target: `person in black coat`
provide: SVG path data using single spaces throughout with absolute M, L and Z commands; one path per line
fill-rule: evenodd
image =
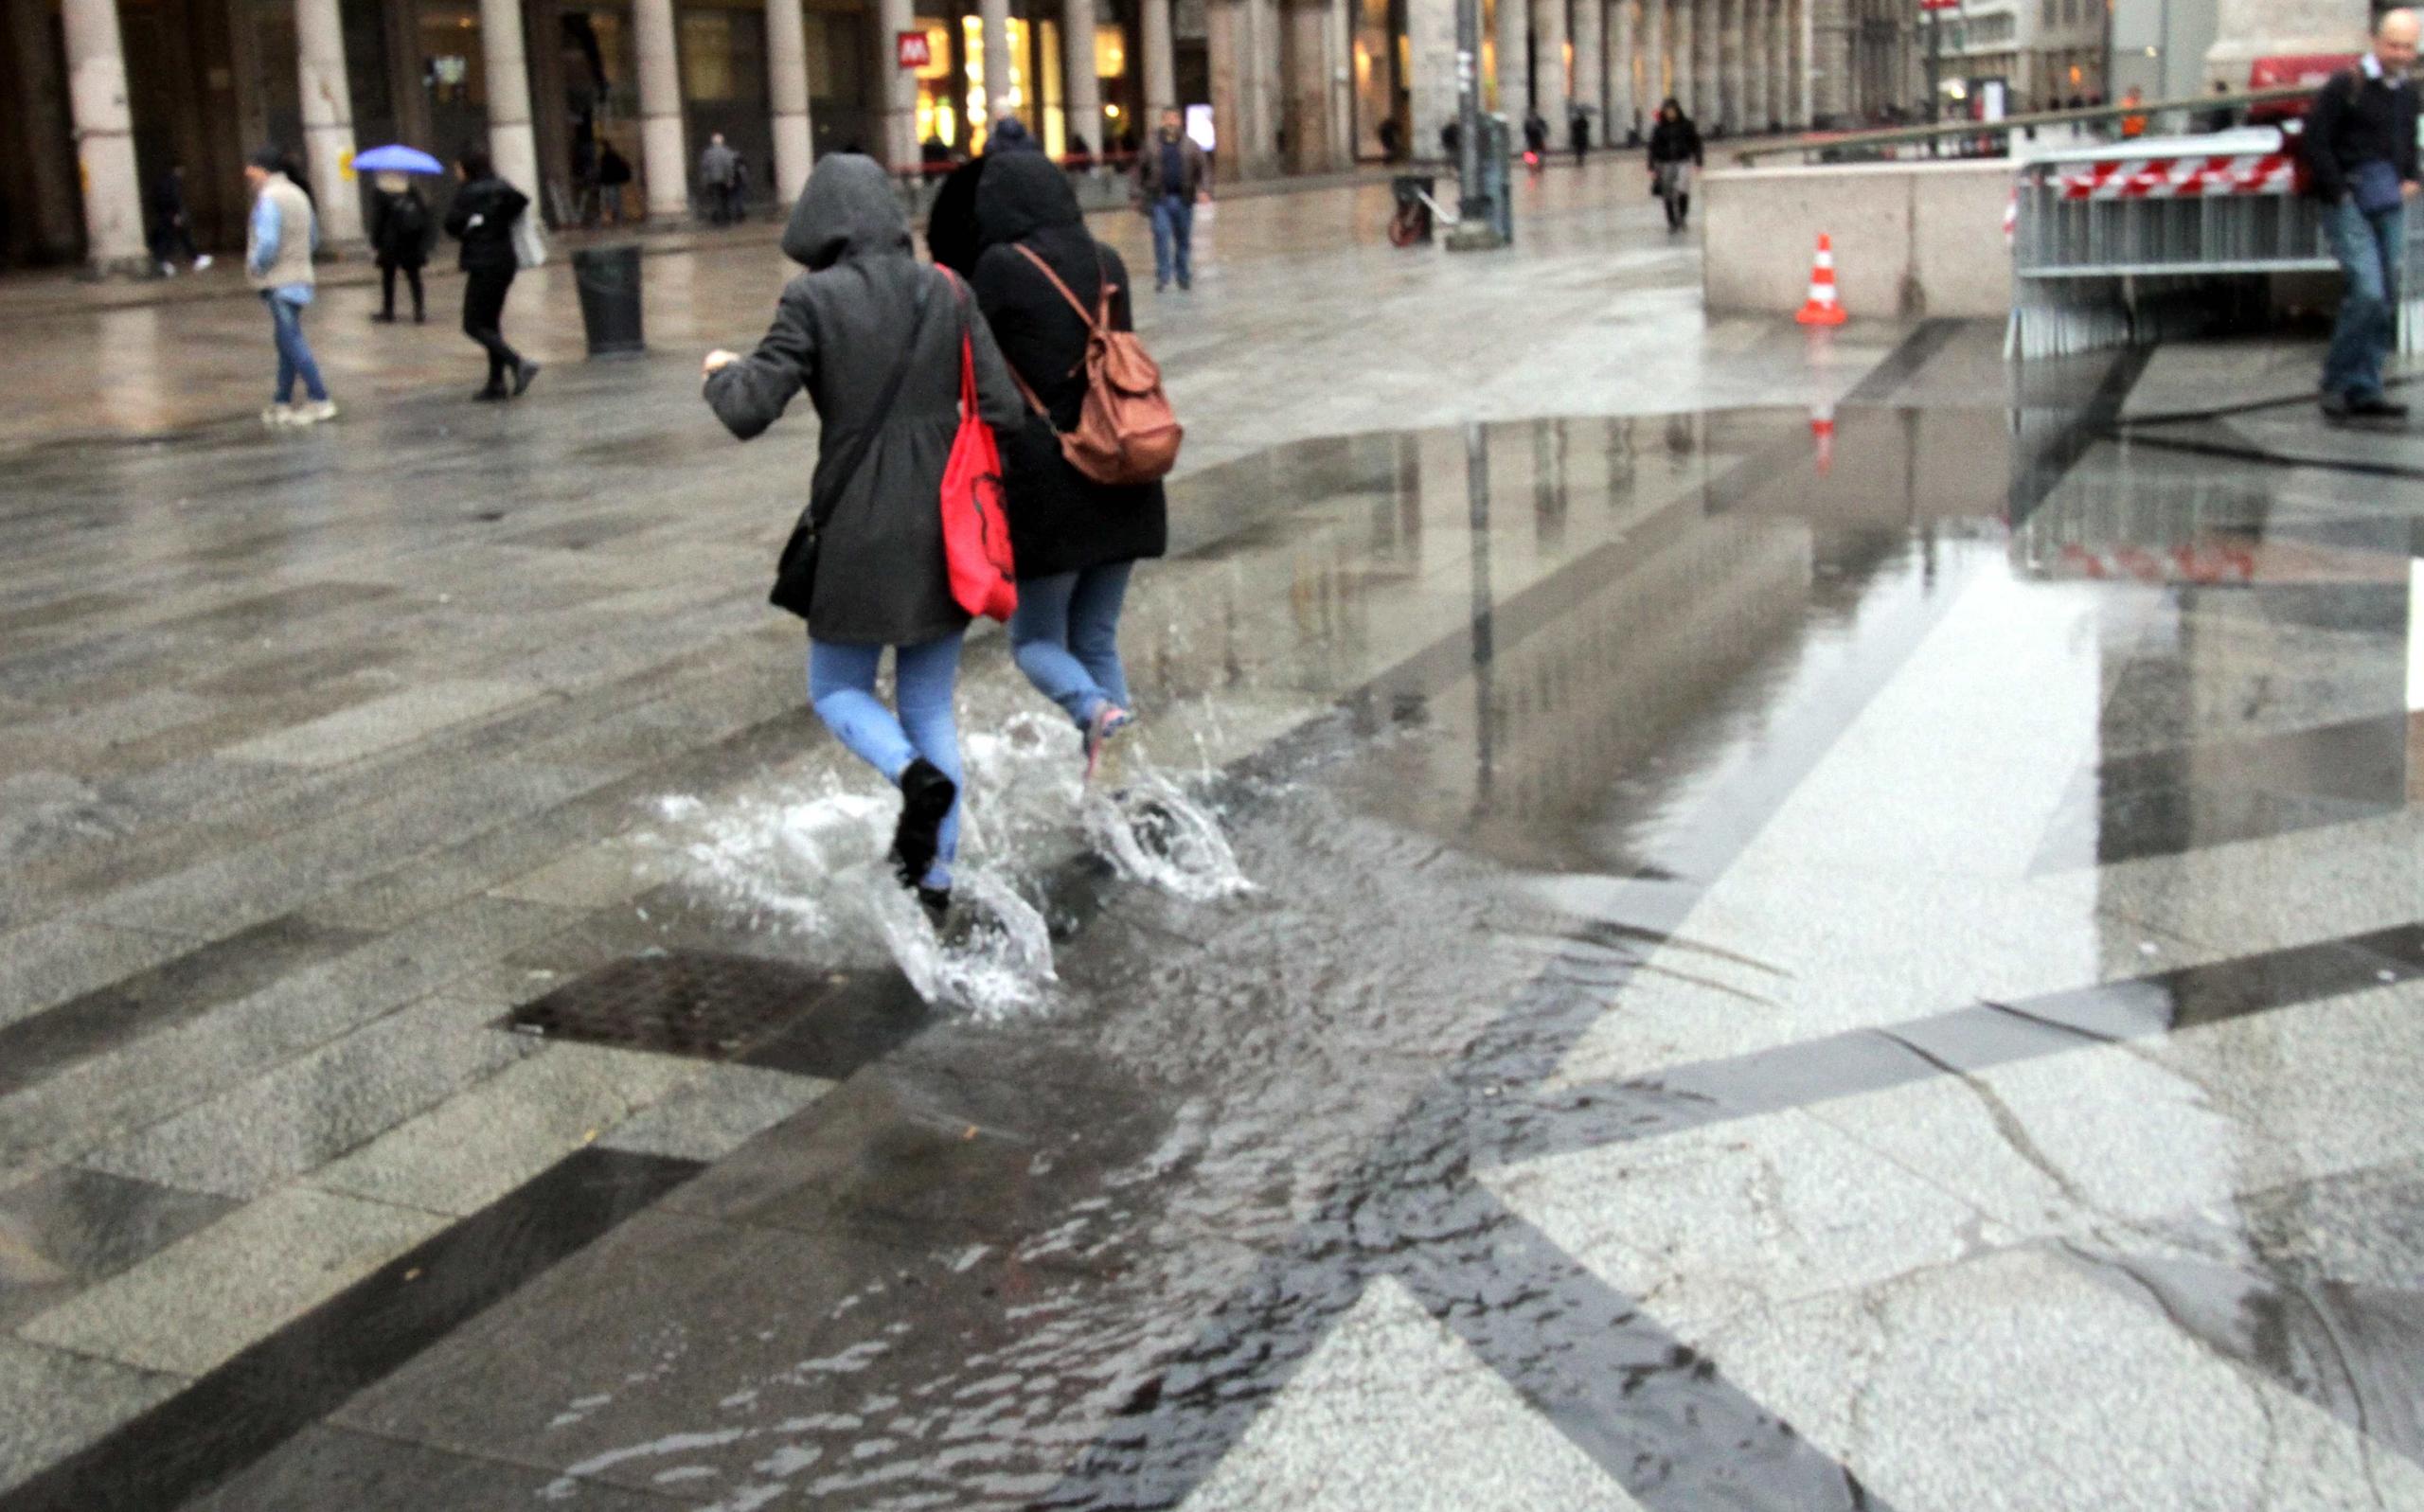
M 1107 283 L 1113 291 L 1110 314 L 1113 329 L 1132 329 L 1127 269 L 1117 253 L 1091 237 L 1068 177 L 1043 157 L 1022 152 L 991 160 L 977 188 L 976 218 L 981 249 L 973 282 L 977 300 L 1010 368 L 1031 396 L 1020 423 L 1003 433 L 1011 540 L 1019 576 L 1019 604 L 1009 628 L 1015 659 L 1031 683 L 1070 715 L 1082 734 L 1090 774 L 1106 740 L 1132 720 L 1133 706 L 1117 649 L 1118 621 L 1133 564 L 1167 551 L 1167 508 L 1163 485 L 1108 486 L 1086 478 L 1063 455 L 1057 433 L 1075 428 L 1087 386 L 1083 365 L 1091 325 L 1068 295 L 1093 312 Z M 1057 289 L 1037 258 L 1068 289 Z
M 528 197 L 497 175 L 487 151 L 472 148 L 458 154 L 456 172 L 461 182 L 445 222 L 446 232 L 461 243 L 459 265 L 467 276 L 463 311 L 463 330 L 489 354 L 488 384 L 472 396 L 477 400 L 500 400 L 525 393 L 541 367 L 524 359 L 506 342 L 501 328 L 503 311 L 519 264 L 514 242 L 513 222 L 528 209 Z
M 397 275 L 401 272 L 409 287 L 415 323 L 425 323 L 425 295 L 421 273 L 426 261 L 433 222 L 426 202 L 407 177 L 400 173 L 381 173 L 376 181 L 377 191 L 372 207 L 370 240 L 381 275 L 383 309 L 371 318 L 379 323 L 394 323 Z
M 806 269 L 785 287 L 771 329 L 748 356 L 717 349 L 705 358 L 704 398 L 725 426 L 744 441 L 764 432 L 804 388 L 821 419 L 817 459 L 804 520 L 816 540 L 809 585 L 810 689 L 814 710 L 837 738 L 903 792 L 891 857 L 899 875 L 935 913 L 948 906 L 961 777 L 953 697 L 967 614 L 950 591 L 939 505 L 942 477 L 958 428 L 963 331 L 972 355 L 981 418 L 1000 431 L 1020 423 L 1023 403 L 989 329 L 966 290 L 916 260 L 907 218 L 883 169 L 863 154 L 830 153 L 819 159 L 785 229 L 782 250 Z M 893 647 L 898 714 L 874 696 L 880 660 Z
M 1704 150 L 1701 134 L 1676 99 L 1670 97 L 1662 103 L 1648 146 L 1648 159 L 1655 191 L 1664 202 L 1670 232 L 1682 229 L 1688 216 L 1692 177 L 1702 162 Z

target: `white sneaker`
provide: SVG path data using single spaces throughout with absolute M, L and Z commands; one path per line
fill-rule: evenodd
M 273 403 L 264 408 L 260 417 L 263 423 L 275 427 L 294 423 L 295 408 L 292 404 Z
M 202 254 L 196 257 L 193 266 L 195 271 L 199 272 L 208 269 L 213 263 L 214 259 L 211 254 Z
M 338 409 L 330 399 L 315 401 L 308 401 L 294 408 L 291 423 L 298 425 L 307 425 L 333 419 L 338 416 Z
M 163 277 L 174 277 L 177 272 L 177 267 L 170 261 L 162 261 L 159 265 L 160 273 Z

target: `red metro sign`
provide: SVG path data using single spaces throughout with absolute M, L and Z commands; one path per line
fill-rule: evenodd
M 897 35 L 897 66 L 903 71 L 921 70 L 930 66 L 932 62 L 931 47 L 927 31 L 921 30 L 900 30 Z

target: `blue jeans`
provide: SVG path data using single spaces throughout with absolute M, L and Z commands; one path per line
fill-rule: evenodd
M 911 761 L 920 756 L 958 786 L 964 782 L 953 703 L 963 637 L 957 632 L 921 645 L 895 649 L 898 717 L 873 695 L 883 646 L 811 641 L 808 680 L 812 706 L 831 733 L 850 751 L 896 785 Z M 949 888 L 964 795 L 956 799 L 941 828 L 936 861 L 922 881 L 929 887 Z
M 1016 662 L 1032 685 L 1060 706 L 1083 729 L 1105 704 L 1130 709 L 1129 691 L 1117 649 L 1118 622 L 1133 562 L 1125 561 L 1048 577 L 1020 580 L 1017 608 L 1007 627 Z
M 1191 235 L 1194 205 L 1181 195 L 1164 194 L 1155 201 L 1150 211 L 1154 243 L 1157 288 L 1167 284 L 1174 274 L 1182 289 L 1191 285 Z
M 329 396 L 313 356 L 301 329 L 302 308 L 265 290 L 261 296 L 272 311 L 278 360 L 276 400 L 279 404 L 290 403 L 297 376 L 303 380 L 308 397 L 315 402 L 326 400 Z
M 2358 208 L 2352 194 L 2331 207 L 2325 220 L 2330 242 L 2346 278 L 2344 296 L 2324 365 L 2321 387 L 2325 392 L 2360 400 L 2379 397 L 2382 391 L 2381 363 L 2395 345 L 2399 264 L 2403 244 L 2403 207 L 2370 213 Z

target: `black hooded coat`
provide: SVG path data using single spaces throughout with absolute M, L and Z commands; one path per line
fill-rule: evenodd
M 1026 405 L 1021 426 L 1003 432 L 1010 532 L 1019 578 L 1028 579 L 1166 553 L 1167 502 L 1161 483 L 1114 487 L 1090 480 L 1067 462 L 1055 432 L 1075 427 L 1085 390 L 1086 322 L 1019 248 L 1040 256 L 1091 311 L 1106 279 L 1113 285 L 1112 326 L 1132 330 L 1126 268 L 1118 254 L 1091 237 L 1067 174 L 1040 154 L 1020 152 L 989 159 L 975 198 L 980 254 L 972 282 L 978 302 L 1010 366 L 1050 411 L 1050 421 Z
M 950 594 L 940 526 L 940 482 L 958 422 L 961 333 L 971 335 L 981 417 L 998 429 L 1019 426 L 1025 406 L 969 294 L 914 258 L 908 222 L 883 169 L 865 156 L 836 152 L 819 160 L 783 234 L 782 250 L 807 268 L 784 289 L 772 328 L 756 350 L 708 378 L 704 397 L 725 425 L 744 441 L 764 432 L 804 387 L 822 423 L 811 499 L 830 501 L 820 520 L 820 545 L 809 626 L 814 639 L 851 645 L 917 645 L 960 631 L 970 619 Z M 871 438 L 847 476 L 828 476 L 847 436 L 871 430 Z M 876 413 L 884 387 L 905 360 L 905 373 L 889 413 Z

